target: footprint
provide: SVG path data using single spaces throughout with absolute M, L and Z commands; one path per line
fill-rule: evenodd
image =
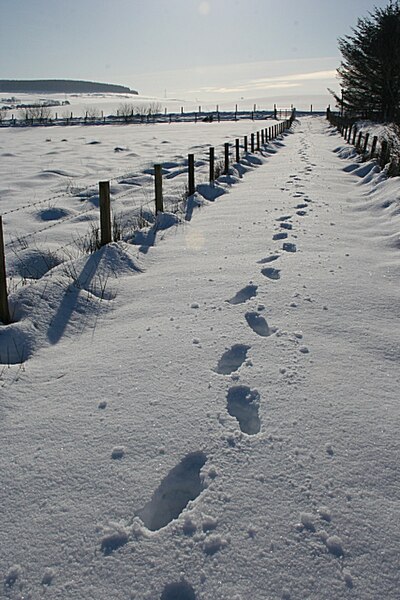
M 285 242 L 282 247 L 284 251 L 289 252 L 296 252 L 297 250 L 296 244 L 287 242 Z
M 260 432 L 261 424 L 258 413 L 260 396 L 257 390 L 252 390 L 247 386 L 240 386 L 234 386 L 229 389 L 227 395 L 227 403 L 228 413 L 238 420 L 241 431 L 249 435 L 254 435 Z
M 282 222 L 281 224 L 280 222 L 280 227 L 284 229 L 291 230 L 292 230 L 293 226 L 291 223 L 286 222 Z
M 288 236 L 289 235 L 285 232 L 279 232 L 281 233 L 274 234 L 272 239 L 274 240 L 278 240 L 287 238 Z
M 250 346 L 241 344 L 235 344 L 228 350 L 223 354 L 219 360 L 215 371 L 220 374 L 230 374 L 238 369 L 243 363 L 246 359 L 247 355 L 247 352 L 250 348 Z
M 228 300 L 229 303 L 234 305 L 246 302 L 246 301 L 255 296 L 256 296 L 257 292 L 257 286 L 255 285 L 247 285 L 236 293 L 235 296 Z
M 288 220 L 292 218 L 292 215 L 286 215 L 279 217 L 275 220 L 278 221 L 284 221 Z
M 305 216 L 307 214 L 306 211 L 302 210 L 299 210 L 295 213 L 300 216 Z
M 263 275 L 270 279 L 276 280 L 280 279 L 280 271 L 281 270 L 270 267 L 269 267 L 262 269 L 262 271 L 261 271 Z
M 194 590 L 192 586 L 188 583 L 184 581 L 179 582 L 167 584 L 164 588 L 161 596 L 161 600 L 195 600 L 196 598 Z
M 150 501 L 140 510 L 136 513 L 140 518 L 148 529 L 152 531 L 156 531 L 168 525 L 172 520 L 177 519 L 188 503 L 198 497 L 203 489 L 203 485 L 200 475 L 200 471 L 207 459 L 206 455 L 202 452 L 195 452 L 189 454 L 183 458 L 181 462 L 168 473 L 154 493 Z
M 277 254 L 273 254 L 275 255 L 268 256 L 256 262 L 259 264 L 263 264 L 272 262 L 276 260 L 281 256 Z
M 270 329 L 266 320 L 266 319 L 256 312 L 247 312 L 245 315 L 245 319 L 252 330 L 256 333 L 261 336 L 266 337 L 270 336 L 275 331 Z
M 299 209 L 307 208 L 308 206 L 308 204 L 306 203 L 301 203 L 299 204 L 294 208 Z

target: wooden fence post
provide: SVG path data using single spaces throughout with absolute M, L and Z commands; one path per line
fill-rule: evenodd
M 267 143 L 269 140 L 268 128 L 265 128 L 265 142 Z
M 111 242 L 112 240 L 111 216 L 110 197 L 110 181 L 100 181 L 99 184 L 99 196 L 100 218 L 100 226 L 101 234 L 100 245 L 103 246 Z
M 7 289 L 6 270 L 5 261 L 4 242 L 3 231 L 2 218 L 0 215 L 0 319 L 4 324 L 8 324 L 11 322 L 9 308 L 8 304 Z
M 369 133 L 366 133 L 364 143 L 363 150 L 363 154 L 366 154 L 367 152 L 368 143 L 369 139 Z
M 195 182 L 194 161 L 194 154 L 189 154 L 188 157 L 188 195 L 191 196 L 195 193 Z
M 210 183 L 213 183 L 215 178 L 215 151 L 214 147 L 210 147 L 209 150 L 209 179 Z
M 235 150 L 236 154 L 235 159 L 236 159 L 236 163 L 239 163 L 240 161 L 240 151 L 239 142 L 240 144 L 238 137 L 235 141 Z
M 225 152 L 223 153 L 225 154 L 224 161 L 224 174 L 228 174 L 229 172 L 229 150 L 230 146 L 229 142 L 226 142 L 224 145 Z
M 264 134 L 264 129 L 262 129 L 261 132 L 261 144 L 263 147 L 265 143 Z
M 155 210 L 156 216 L 160 212 L 164 211 L 163 203 L 162 180 L 162 164 L 154 164 L 155 184 Z
M 351 136 L 353 125 L 350 125 L 349 130 L 348 128 L 347 142 L 350 143 Z
M 358 135 L 356 146 L 357 149 L 361 150 L 361 144 L 363 136 L 363 134 L 361 131 Z
M 247 153 L 248 151 L 248 137 L 246 136 L 244 136 L 244 152 Z
M 251 153 L 254 153 L 254 133 L 251 133 L 251 146 L 250 144 Z
M 375 136 L 373 138 L 371 150 L 370 157 L 370 159 L 374 158 L 376 150 L 377 142 L 378 142 L 378 138 L 379 137 Z
M 258 131 L 256 132 L 257 140 L 257 145 L 256 147 L 257 151 L 260 151 L 260 132 Z
M 384 167 L 388 161 L 388 156 L 390 152 L 389 144 L 386 140 L 382 140 L 381 147 L 380 160 L 379 160 L 381 168 L 385 168 Z

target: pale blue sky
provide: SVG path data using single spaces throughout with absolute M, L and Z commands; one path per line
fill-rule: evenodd
M 0 23 L 0 78 L 30 79 L 43 78 L 68 78 L 94 80 L 127 85 L 147 95 L 207 99 L 255 98 L 275 94 L 324 94 L 328 85 L 335 85 L 334 72 L 340 61 L 336 38 L 350 32 L 360 16 L 366 16 L 375 6 L 384 7 L 389 2 L 378 0 L 287 0 L 283 2 L 264 0 L 1 0 Z

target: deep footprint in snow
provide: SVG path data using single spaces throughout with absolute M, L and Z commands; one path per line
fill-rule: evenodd
M 243 363 L 246 359 L 247 355 L 247 352 L 250 348 L 250 346 L 241 344 L 235 344 L 228 350 L 223 354 L 219 360 L 215 371 L 220 374 L 230 374 L 238 369 Z
M 245 315 L 245 319 L 252 330 L 260 336 L 267 337 L 276 331 L 274 329 L 270 329 L 266 320 L 266 319 L 256 312 L 247 312 Z
M 172 520 L 177 519 L 188 503 L 198 497 L 203 489 L 203 485 L 200 475 L 200 471 L 207 459 L 206 455 L 202 452 L 195 452 L 189 454 L 183 458 L 181 462 L 168 473 L 154 493 L 152 498 L 143 508 L 136 513 L 140 518 L 148 529 L 152 531 L 156 531 L 168 525 Z
M 292 215 L 285 215 L 280 217 L 279 217 L 275 220 L 278 221 L 286 221 L 292 218 Z
M 257 261 L 258 264 L 264 264 L 272 262 L 276 260 L 281 256 L 277 254 L 274 254 Z
M 274 240 L 278 240 L 285 239 L 288 237 L 288 233 L 284 232 L 280 232 L 275 234 L 274 234 L 272 239 Z
M 164 589 L 161 596 L 161 600 L 195 600 L 196 598 L 194 590 L 191 585 L 184 581 L 175 583 L 167 584 Z
M 252 284 L 246 286 L 240 290 L 235 294 L 236 295 L 227 301 L 231 304 L 238 304 L 246 302 L 246 301 L 255 296 L 256 296 L 257 292 L 257 286 L 255 285 L 250 285 Z
M 281 270 L 270 267 L 266 267 L 261 271 L 264 276 L 270 279 L 276 280 L 280 279 L 280 271 Z
M 254 435 L 260 432 L 261 424 L 258 413 L 260 396 L 257 390 L 252 390 L 247 386 L 240 386 L 234 386 L 229 389 L 227 395 L 227 407 L 229 414 L 238 420 L 241 431 L 249 435 Z

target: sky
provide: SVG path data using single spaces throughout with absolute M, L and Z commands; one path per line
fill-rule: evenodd
M 78 0 L 1 0 L 0 45 L 0 79 L 81 79 L 126 85 L 148 96 L 206 101 L 238 101 L 245 98 L 254 101 L 265 97 L 327 94 L 327 88 L 339 89 L 335 71 L 341 62 L 336 39 L 350 33 L 360 17 L 364 17 L 376 7 L 385 7 L 389 2 L 384 0 L 287 0 L 282 4 L 268 0 Z

